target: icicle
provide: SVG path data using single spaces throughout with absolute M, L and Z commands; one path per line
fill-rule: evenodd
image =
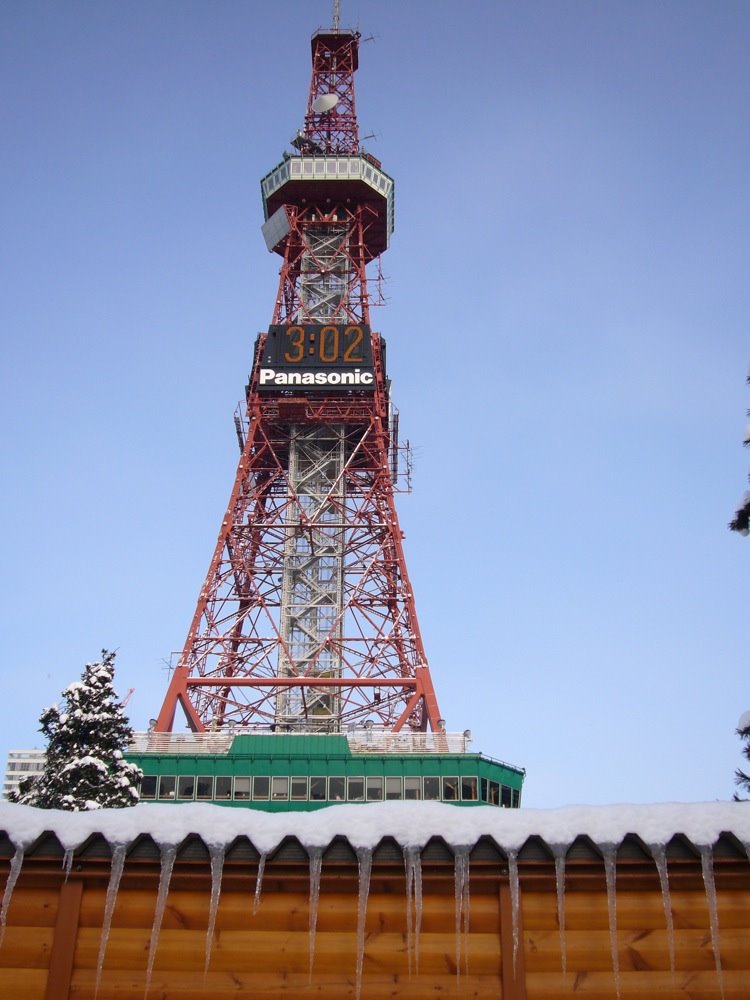
M 670 969 L 673 979 L 675 975 L 675 947 L 674 928 L 668 872 L 668 867 L 665 846 L 660 844 L 649 844 L 649 849 L 656 866 L 660 881 L 662 898 L 666 924 Z
M 406 917 L 407 939 L 407 955 L 409 976 L 411 976 L 412 970 L 412 918 L 413 896 L 414 878 L 412 865 L 410 859 L 410 853 L 408 848 L 404 848 L 405 879 L 406 883 Z
M 112 853 L 110 876 L 107 889 L 104 914 L 101 933 L 97 963 L 94 993 L 94 1000 L 98 994 L 100 983 L 116 900 L 125 862 L 127 844 L 115 844 Z
M 720 995 L 723 1000 L 725 995 L 723 973 L 721 962 L 717 898 L 713 867 L 713 848 L 709 845 L 698 845 L 700 850 L 703 880 L 708 904 L 712 947 L 714 954 L 715 966 L 718 980 Z
M 468 939 L 470 898 L 469 875 L 469 861 L 470 847 L 455 847 L 454 862 L 455 933 L 456 963 L 456 970 L 457 982 L 460 977 L 461 953 L 463 948 L 465 971 L 468 975 Z
M 262 853 L 259 860 L 253 904 L 253 915 L 256 914 L 260 903 L 265 865 L 267 856 L 266 853 Z
M 511 899 L 512 928 L 513 946 L 513 969 L 515 974 L 518 948 L 519 946 L 519 886 L 518 863 L 518 849 L 507 849 L 508 871 Z
M 561 965 L 563 976 L 567 974 L 567 955 L 565 921 L 565 869 L 568 845 L 559 843 L 550 845 L 554 855 L 555 863 L 557 910 L 561 958 Z
M 7 915 L 14 889 L 16 883 L 21 870 L 24 858 L 24 846 L 17 846 L 10 863 L 10 869 L 2 900 L 0 907 L 0 948 L 4 938 Z
M 366 914 L 372 865 L 372 850 L 367 848 L 357 848 L 357 854 L 359 874 L 358 895 L 357 951 L 356 958 L 356 975 L 355 1000 L 360 1000 L 361 993 L 364 957 L 365 929 Z
M 315 951 L 315 943 L 322 863 L 322 848 L 309 848 L 309 880 L 310 884 L 309 891 L 309 981 L 312 982 L 312 975 Z
M 209 845 L 209 849 L 212 883 L 209 916 L 205 952 L 204 981 L 207 974 L 210 962 L 214 932 L 221 889 L 221 883 L 225 853 L 224 845 Z
M 65 849 L 62 865 L 65 875 L 65 881 L 67 882 L 71 871 L 74 858 L 74 847 Z
M 144 1000 L 147 996 L 150 986 L 160 930 L 166 905 L 170 882 L 176 856 L 176 845 L 161 844 L 161 870 L 155 912 L 150 941 L 145 984 Z
M 605 870 L 607 897 L 611 956 L 617 1000 L 621 998 L 621 981 L 617 935 L 616 908 L 616 871 L 617 845 L 612 843 L 600 844 L 603 855 Z
M 422 890 L 421 857 L 419 847 L 404 847 L 404 854 L 406 877 L 407 901 L 407 950 L 410 976 L 412 971 L 412 951 L 414 955 L 415 973 L 419 973 L 419 939 L 421 927 L 422 911 Z

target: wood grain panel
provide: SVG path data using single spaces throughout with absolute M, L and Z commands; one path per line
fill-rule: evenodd
M 665 931 L 627 931 L 621 933 L 618 929 L 618 952 L 621 969 L 669 971 L 668 939 Z M 566 933 L 567 965 L 569 969 L 611 969 L 609 954 L 610 940 L 608 931 Z M 684 971 L 714 968 L 714 958 L 710 935 L 700 930 L 675 931 L 674 939 L 676 968 Z M 561 967 L 559 933 L 546 932 L 528 932 L 524 941 L 527 968 L 531 971 L 554 971 Z M 732 929 L 720 934 L 722 964 L 729 969 L 749 968 L 750 963 L 749 952 L 750 933 L 742 929 Z
M 0 996 L 6 1000 L 43 1000 L 47 981 L 47 971 L 40 969 L 20 968 L 0 968 Z
M 252 973 L 209 973 L 204 982 L 203 976 L 181 972 L 154 973 L 147 1000 L 201 1000 L 230 997 L 234 1000 L 313 1000 L 355 1000 L 354 976 L 340 973 L 316 976 L 312 985 L 308 981 L 307 974 L 288 973 L 272 975 L 259 975 Z M 361 1000 L 392 1000 L 396 997 L 406 1000 L 422 1000 L 445 997 L 451 1000 L 499 1000 L 497 977 L 463 976 L 457 981 L 452 977 L 436 982 L 422 976 L 376 975 L 365 974 Z M 126 997 L 144 998 L 144 976 L 123 975 L 116 978 L 108 976 L 103 979 L 97 1000 L 122 1000 Z M 93 1000 L 93 973 L 87 972 L 75 976 L 69 1000 Z
M 579 870 L 565 892 L 567 975 L 562 974 L 553 867 L 521 862 L 521 926 L 516 978 L 510 976 L 512 938 L 507 877 L 501 877 L 502 866 L 472 869 L 469 934 L 460 947 L 468 950 L 468 972 L 456 970 L 455 906 L 452 864 L 425 862 L 419 972 L 407 933 L 407 908 L 402 865 L 384 866 L 373 876 L 366 915 L 362 1000 L 438 1000 L 442 997 L 502 1000 L 614 999 L 615 993 L 610 951 L 609 917 L 603 872 Z M 309 984 L 309 901 L 307 864 L 269 865 L 258 912 L 252 914 L 256 870 L 228 867 L 222 887 L 208 976 L 203 978 L 211 882 L 207 864 L 178 862 L 161 930 L 149 1000 L 220 1000 L 224 997 L 270 1000 L 354 1000 L 358 910 L 356 865 L 324 868 L 318 915 L 313 976 Z M 677 974 L 670 974 L 666 924 L 660 888 L 652 873 L 620 866 L 617 879 L 617 941 L 623 1000 L 721 1000 L 709 928 L 708 906 L 698 864 L 683 866 L 671 894 Z M 58 866 L 28 858 L 12 901 L 5 943 L 0 952 L 0 1000 L 45 1000 L 45 969 L 54 946 L 59 894 L 65 883 Z M 142 1000 L 158 879 L 158 865 L 128 862 L 118 896 L 99 1000 Z M 733 863 L 717 874 L 719 923 L 726 1000 L 750 1000 L 750 867 Z M 78 925 L 69 939 L 74 945 L 70 999 L 92 1000 L 109 868 L 98 860 L 72 874 L 84 884 Z
M 57 885 L 42 889 L 24 887 L 16 884 L 11 900 L 7 918 L 8 925 L 16 925 L 46 927 L 54 927 L 57 918 L 58 898 L 58 889 Z
M 42 927 L 17 925 L 6 927 L 2 946 L 0 950 L 0 968 L 5 969 L 9 968 L 48 969 L 54 934 L 54 929 L 49 927 Z
M 309 918 L 308 893 L 270 893 L 262 895 L 257 913 L 253 915 L 253 894 L 222 891 L 216 926 L 228 929 L 260 927 L 276 930 L 307 930 Z M 196 929 L 207 926 L 209 911 L 208 891 L 176 890 L 169 893 L 163 924 L 165 928 Z M 155 894 L 123 887 L 118 894 L 113 920 L 114 927 L 150 927 L 153 921 L 155 906 Z M 343 893 L 323 893 L 319 898 L 318 927 L 322 930 L 347 931 L 357 926 L 357 896 Z M 367 930 L 406 931 L 406 898 L 381 893 L 369 895 L 366 922 Z M 424 896 L 422 926 L 424 931 L 452 929 L 455 924 L 455 904 L 453 896 L 431 895 Z M 497 899 L 482 895 L 471 900 L 470 913 L 471 929 L 480 933 L 497 932 L 500 925 Z M 85 890 L 79 921 L 84 928 L 101 926 L 106 894 L 99 888 Z
M 708 971 L 676 975 L 674 980 L 669 972 L 631 972 L 622 975 L 622 998 L 639 997 L 648 1000 L 719 1000 L 720 994 L 716 973 Z M 528 1000 L 563 1000 L 580 997 L 586 1000 L 612 1000 L 615 995 L 614 978 L 610 973 L 569 973 L 564 979 L 561 974 L 556 975 L 532 974 L 527 975 L 527 986 Z M 729 972 L 724 975 L 724 1000 L 748 1000 L 748 973 Z

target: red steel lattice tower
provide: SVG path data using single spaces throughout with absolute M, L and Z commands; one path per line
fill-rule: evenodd
M 293 149 L 262 181 L 267 248 L 283 258 L 272 325 L 257 338 L 244 420 L 237 422 L 242 451 L 229 503 L 184 647 L 155 725 L 156 731 L 171 731 L 179 706 L 193 732 L 226 726 L 310 732 L 337 732 L 367 723 L 390 729 L 439 730 L 443 725 L 422 644 L 394 500 L 398 451 L 385 368 L 385 342 L 370 326 L 367 266 L 376 268 L 393 229 L 393 182 L 376 159 L 360 148 L 354 89 L 359 33 L 334 26 L 312 36 L 312 77 L 303 129 L 292 140 Z

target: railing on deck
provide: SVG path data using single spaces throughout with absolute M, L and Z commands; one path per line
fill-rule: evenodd
M 172 733 L 150 732 L 135 733 L 128 749 L 128 753 L 183 754 L 227 754 L 238 732 Z
M 129 748 L 129 753 L 180 754 L 228 754 L 235 737 L 249 735 L 284 738 L 324 739 L 332 735 L 345 735 L 352 752 L 356 754 L 467 754 L 471 738 L 466 733 L 404 732 L 362 728 L 339 734 L 292 732 L 274 732 L 245 728 L 236 728 L 232 730 L 211 731 L 200 733 L 173 733 L 147 732 L 135 733 Z

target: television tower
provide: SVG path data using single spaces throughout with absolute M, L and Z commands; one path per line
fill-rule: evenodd
M 368 265 L 375 271 L 393 230 L 394 181 L 359 143 L 354 84 L 360 33 L 340 27 L 336 2 L 332 28 L 318 30 L 312 37 L 312 75 L 304 123 L 291 142 L 292 149 L 261 181 L 265 220 L 263 233 L 268 250 L 281 256 L 280 280 L 271 325 L 257 337 L 243 418 L 236 420 L 241 454 L 227 510 L 184 646 L 154 728 L 156 732 L 171 732 L 179 706 L 194 733 L 223 727 L 296 732 L 340 732 L 365 725 L 391 730 L 440 731 L 443 726 L 419 630 L 394 499 L 398 478 L 397 419 L 389 397 L 384 339 L 371 328 Z

